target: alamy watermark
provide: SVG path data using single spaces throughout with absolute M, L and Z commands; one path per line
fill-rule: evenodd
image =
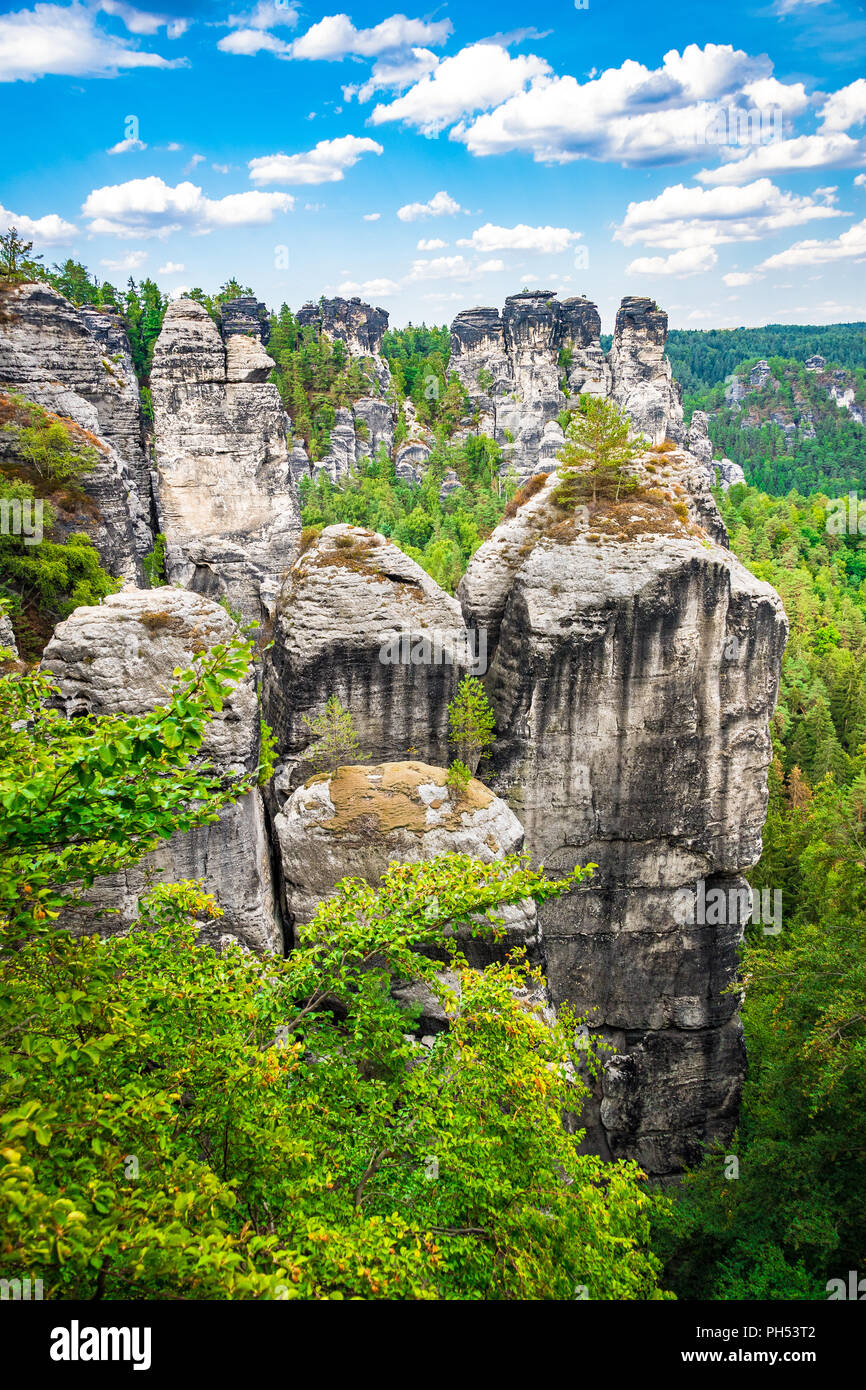
M 708 104 L 706 108 L 709 118 L 705 127 L 696 133 L 696 141 L 700 144 L 724 146 L 756 146 L 782 141 L 784 133 L 783 112 L 781 107 L 773 106 L 744 108 L 731 104 L 723 106 L 713 106 Z
M 25 545 L 39 545 L 43 539 L 44 505 L 43 499 L 21 498 L 2 498 L 0 502 L 0 534 L 22 536 Z
M 467 666 L 472 675 L 481 676 L 487 671 L 487 629 L 482 627 L 462 634 L 434 629 L 408 627 L 395 632 L 380 644 L 379 661 L 387 665 L 454 665 Z
M 856 491 L 851 491 L 846 496 L 827 500 L 825 512 L 825 528 L 828 533 L 835 535 L 866 535 L 866 501 L 859 499 Z
M 674 918 L 678 925 L 744 925 L 748 922 L 762 924 L 764 935 L 777 935 L 782 930 L 782 890 L 762 889 L 754 892 L 749 885 L 707 888 L 705 880 L 700 879 L 695 886 L 677 890 L 674 896 Z

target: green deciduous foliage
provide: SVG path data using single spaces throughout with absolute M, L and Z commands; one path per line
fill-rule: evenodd
M 28 241 L 20 236 L 16 227 L 12 226 L 0 234 L 0 283 L 12 284 L 41 279 L 45 275 L 41 254 L 33 254 L 33 240 Z
M 454 956 L 454 926 L 487 931 L 503 905 L 556 895 L 583 875 L 555 884 L 515 860 L 489 865 L 451 855 L 425 864 L 392 865 L 377 887 L 355 880 L 340 884 L 287 960 L 195 947 L 196 922 L 218 911 L 196 883 L 158 888 L 146 900 L 137 930 L 108 940 L 45 935 L 0 958 L 3 1015 L 14 1022 L 3 1038 L 0 1191 L 4 1227 L 13 1237 L 0 1251 L 0 1273 L 41 1277 L 48 1298 L 571 1299 L 580 1288 L 591 1299 L 658 1299 L 657 1263 L 647 1248 L 649 1199 L 636 1166 L 582 1156 L 561 1119 L 584 1099 L 572 1017 L 549 1027 L 524 990 L 538 983 L 518 961 L 476 973 L 453 958 L 460 994 L 442 984 L 439 964 L 418 949 Z M 412 1037 L 412 1014 L 395 1004 L 390 986 L 406 977 L 423 978 L 449 1011 L 452 1025 L 427 1048 Z

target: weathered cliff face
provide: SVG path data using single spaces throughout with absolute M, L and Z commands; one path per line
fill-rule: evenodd
M 169 579 L 211 596 L 225 595 L 250 619 L 271 613 L 281 580 L 297 553 L 300 516 L 287 442 L 287 421 L 276 386 L 267 381 L 274 364 L 257 337 L 233 332 L 225 343 L 203 306 L 182 298 L 169 306 L 154 352 L 151 385 L 154 406 L 155 458 L 160 529 L 166 534 L 166 571 Z
M 5 288 L 0 329 L 0 385 L 87 430 L 98 456 L 94 469 L 83 479 L 82 488 L 96 506 L 77 528 L 89 532 L 99 551 L 103 565 L 113 574 L 134 582 L 141 575 L 140 560 L 153 546 L 147 460 L 144 449 L 138 389 L 125 332 L 118 316 L 93 309 L 78 309 L 50 287 L 38 282 Z
M 59 691 L 58 704 L 70 718 L 80 714 L 146 713 L 164 701 L 175 668 L 187 668 L 197 653 L 233 638 L 237 627 L 222 607 L 197 594 L 166 587 L 148 591 L 130 590 L 108 597 L 99 607 L 80 607 L 57 628 L 43 655 L 42 669 L 51 674 Z M 164 882 L 201 878 L 225 913 L 208 931 L 209 941 L 228 935 L 257 950 L 282 949 L 282 934 L 272 886 L 270 852 L 261 793 L 256 789 L 223 810 L 217 822 L 171 838 L 134 868 L 98 880 L 88 896 L 94 913 L 81 909 L 79 924 L 109 931 L 121 929 L 136 918 L 139 898 L 150 880 Z M 209 723 L 200 754 L 225 775 L 249 771 L 258 764 L 259 711 L 252 672 Z M 97 909 L 112 909 L 113 916 L 95 920 Z
M 282 765 L 275 785 L 281 797 L 313 771 L 307 755 L 313 739 L 302 719 L 320 715 L 329 697 L 335 694 L 352 714 L 362 751 L 377 762 L 416 756 L 434 763 L 448 762 L 447 705 L 471 661 L 460 607 L 417 564 L 384 538 L 361 528 L 329 526 L 295 564 L 280 596 L 272 648 L 262 684 L 265 716 L 275 731 Z
M 668 325 L 667 315 L 652 299 L 630 296 L 623 299 L 617 316 L 609 360 L 611 372 L 611 394 L 616 404 L 630 415 L 635 429 L 655 444 L 661 443 L 683 417 L 680 395 L 673 378 L 670 364 L 664 353 Z
M 682 926 L 678 894 L 702 881 L 734 885 L 760 854 L 771 748 L 767 725 L 775 700 L 787 625 L 777 594 L 752 576 L 698 524 L 701 512 L 688 496 L 684 519 L 669 507 L 632 501 L 588 507 L 588 515 L 564 522 L 551 501 L 551 481 L 476 552 L 459 590 L 468 623 L 487 628 L 493 655 L 486 683 L 499 730 L 491 786 L 520 815 L 533 858 L 555 873 L 592 861 L 600 865 L 591 884 L 539 912 L 547 975 L 554 1001 L 569 1000 L 579 1012 L 595 1008 L 591 1024 L 614 1048 L 590 1122 L 590 1144 L 602 1153 L 634 1157 L 651 1172 L 665 1174 L 697 1159 L 702 1141 L 732 1132 L 743 1063 L 736 997 L 722 993 L 735 977 L 740 924 Z M 673 499 L 678 465 L 663 455 Z

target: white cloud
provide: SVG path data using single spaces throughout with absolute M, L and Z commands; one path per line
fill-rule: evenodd
M 345 281 L 337 287 L 337 294 L 344 296 L 383 297 L 389 297 L 400 290 L 400 285 L 396 282 L 387 278 L 378 278 L 359 283 L 352 281 Z
M 691 321 L 695 321 L 711 319 L 715 316 L 711 310 L 695 309 L 688 314 L 688 319 Z
M 217 47 L 220 51 L 239 56 L 253 56 L 260 52 L 270 52 L 278 56 L 289 57 L 291 53 L 292 45 L 273 34 L 258 28 L 249 27 L 236 30 L 218 40 Z
M 139 10 L 122 0 L 97 0 L 96 8 L 109 15 L 120 19 L 131 34 L 152 36 L 162 28 L 166 29 L 167 37 L 174 39 L 183 35 L 190 26 L 192 21 L 185 18 L 149 13 Z
M 764 77 L 744 84 L 742 91 L 744 95 L 753 106 L 766 113 L 773 108 L 777 108 L 785 115 L 791 116 L 805 110 L 810 102 L 803 83 L 784 84 L 773 77 Z
M 436 68 L 440 59 L 430 50 L 420 47 L 413 47 L 408 54 L 400 54 L 379 59 L 374 65 L 370 78 L 360 86 L 350 85 L 342 87 L 344 98 L 349 101 L 356 96 L 360 103 L 368 101 L 377 90 L 402 91 Z
M 503 250 L 528 250 L 552 254 L 566 251 L 583 234 L 562 227 L 544 226 L 533 227 L 522 223 L 510 228 L 488 223 L 475 230 L 470 238 L 458 240 L 458 244 L 483 252 Z
M 294 5 L 270 3 L 269 0 L 261 0 L 252 11 L 237 15 L 230 15 L 228 21 L 229 27 L 245 27 L 257 29 L 267 29 L 283 27 L 291 28 L 296 25 L 298 18 L 298 10 Z
M 109 148 L 105 151 L 111 155 L 121 154 L 133 151 L 139 151 L 147 149 L 147 145 L 138 138 L 128 137 Z
M 311 150 L 305 153 L 288 156 L 281 153 L 249 160 L 250 178 L 253 183 L 286 183 L 306 185 L 342 181 L 345 170 L 354 166 L 365 152 L 382 155 L 383 147 L 371 138 L 348 135 L 330 140 L 322 140 Z
M 759 272 L 729 272 L 722 276 L 723 282 L 730 287 L 739 287 L 746 286 L 763 278 Z
M 157 274 L 162 275 L 169 275 L 183 272 L 186 266 L 182 263 L 177 263 L 170 260 L 158 268 Z
M 445 190 L 440 190 L 426 203 L 416 202 L 405 205 L 398 209 L 397 216 L 401 221 L 410 222 L 429 217 L 436 217 L 444 215 L 451 215 L 464 211 L 458 202 L 451 197 Z
M 848 229 L 836 238 L 829 240 L 814 239 L 797 242 L 786 250 L 768 257 L 761 265 L 761 269 L 773 269 L 795 266 L 814 265 L 866 256 L 866 219 Z
M 490 273 L 501 272 L 505 270 L 505 263 L 500 259 L 491 259 L 481 263 L 476 266 L 476 271 L 482 273 Z
M 860 78 L 829 96 L 822 109 L 821 116 L 825 130 L 832 131 L 846 130 L 849 126 L 862 124 L 866 118 L 866 79 Z
M 205 162 L 206 156 L 200 153 L 194 153 L 184 168 L 183 172 L 187 173 L 190 172 L 196 168 L 198 164 Z
M 136 250 L 119 259 L 104 259 L 100 261 L 101 266 L 115 272 L 130 272 L 137 269 L 146 261 L 148 253 L 144 250 Z
M 424 252 L 428 252 L 445 248 L 448 244 L 444 240 L 437 238 L 426 239 L 422 238 L 417 242 L 417 250 Z
M 672 253 L 668 256 L 642 257 L 631 262 L 626 268 L 626 274 L 669 275 L 683 277 L 706 272 L 717 263 L 717 254 L 711 246 L 693 246 Z
M 534 55 L 512 57 L 504 48 L 494 44 L 473 44 L 451 57 L 442 60 L 434 70 L 423 77 L 404 95 L 389 104 L 378 104 L 369 118 L 374 125 L 400 120 L 430 135 L 463 116 L 495 106 L 523 90 L 529 82 L 550 73 L 549 64 Z
M 866 173 L 862 173 L 855 176 L 854 181 L 854 186 L 866 186 Z
M 40 2 L 31 8 L 0 16 L 0 81 L 31 81 L 49 74 L 72 76 L 117 76 L 120 70 L 145 67 L 168 68 L 183 65 L 184 59 L 166 59 L 159 54 L 140 49 L 130 41 L 107 33 L 97 26 L 98 12 L 78 2 L 65 6 Z
M 34 240 L 43 245 L 65 244 L 79 232 L 75 225 L 65 220 L 56 214 L 49 214 L 36 219 L 9 211 L 0 204 L 0 229 L 5 231 L 14 225 L 23 237 Z
M 623 223 L 616 230 L 613 238 L 629 246 L 639 241 L 662 248 L 675 249 L 756 239 L 810 220 L 837 217 L 840 211 L 805 195 L 801 196 L 783 192 L 766 178 L 741 187 L 709 189 L 679 184 L 668 187 L 654 199 L 629 204 Z
M 293 197 L 285 193 L 249 191 L 213 200 L 204 196 L 200 187 L 190 182 L 183 182 L 172 188 L 156 175 L 92 190 L 83 204 L 82 213 L 88 220 L 91 234 L 115 235 L 122 239 L 157 236 L 163 237 L 176 230 L 207 231 L 215 227 L 271 224 L 276 214 L 289 211 L 294 203 Z
M 692 43 L 682 51 L 672 50 L 665 54 L 661 67 L 652 70 L 632 59 L 581 82 L 571 75 L 535 77 L 527 91 L 518 92 L 494 110 L 453 128 L 451 138 L 461 141 L 477 156 L 524 150 L 541 162 L 565 162 L 588 157 L 637 165 L 694 159 L 697 147 L 704 145 L 719 103 L 736 101 L 747 88 L 760 90 L 759 83 L 770 78 L 770 59 L 753 57 L 728 45 L 707 44 L 703 49 Z M 794 84 L 783 99 L 792 110 L 802 101 L 802 84 Z
M 415 260 L 407 278 L 411 282 L 428 279 L 450 279 L 455 278 L 464 279 L 470 276 L 473 268 L 463 255 L 454 255 L 447 257 L 440 257 L 429 260 Z
M 363 214 L 363 220 L 369 222 L 374 222 L 379 220 L 382 214 L 378 212 L 372 212 L 374 213 Z
M 230 174 L 232 166 L 227 164 L 212 162 L 211 167 L 214 171 L 222 175 Z
M 408 18 L 401 14 L 393 15 L 374 27 L 360 30 L 356 29 L 346 14 L 326 16 L 292 44 L 292 57 L 297 59 L 334 60 L 350 55 L 372 57 L 390 51 L 425 44 L 439 45 L 447 39 L 453 27 L 449 20 L 431 22 Z
M 857 141 L 845 134 L 822 135 L 818 134 L 771 142 L 752 149 L 737 159 L 735 150 L 727 148 L 723 153 L 733 157 L 733 162 L 724 164 L 715 170 L 701 170 L 695 177 L 706 186 L 730 185 L 745 182 L 762 174 L 791 173 L 803 170 L 844 167 L 863 162 L 866 157 L 866 141 Z

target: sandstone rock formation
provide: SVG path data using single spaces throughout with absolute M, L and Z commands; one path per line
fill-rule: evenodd
M 388 327 L 389 317 L 387 311 L 364 303 L 357 296 L 348 300 L 337 297 L 306 304 L 298 311 L 297 320 L 301 326 L 313 326 L 330 338 L 344 343 L 350 356 L 370 359 L 381 394 L 384 394 L 390 380 L 390 373 L 387 363 L 381 354 L 383 336 Z
M 166 534 L 166 571 L 169 579 L 211 596 L 225 595 L 247 617 L 257 619 L 271 612 L 279 585 L 297 553 L 300 515 L 287 444 L 287 420 L 275 385 L 267 381 L 274 364 L 257 338 L 234 332 L 225 342 L 205 309 L 193 300 L 179 299 L 169 306 L 154 352 L 151 385 L 154 407 L 157 501 L 161 530 Z
M 522 850 L 523 830 L 518 819 L 504 802 L 473 778 L 461 796 L 448 789 L 446 769 L 412 761 L 341 767 L 336 774 L 319 776 L 295 790 L 273 822 L 281 860 L 285 917 L 296 929 L 311 921 L 319 903 L 326 899 L 340 880 L 351 876 L 376 884 L 391 862 L 414 863 L 446 854 L 466 854 L 490 863 Z M 497 941 L 460 931 L 461 947 L 472 965 L 483 965 L 521 944 L 537 956 L 537 927 L 534 903 L 502 909 L 503 933 Z
M 490 307 L 461 311 L 451 325 L 451 365 L 480 414 L 480 427 L 495 438 L 504 450 L 503 470 L 514 467 L 521 478 L 555 467 L 555 455 L 563 440 L 556 418 L 579 393 L 611 396 L 632 416 L 636 432 L 647 433 L 658 444 L 682 419 L 681 404 L 664 351 L 668 317 L 649 300 L 623 299 L 609 359 L 604 356 L 600 341 L 601 324 L 596 306 L 584 298 L 557 299 L 550 291 L 534 291 L 508 297 L 502 315 Z
M 58 704 L 70 718 L 80 714 L 145 713 L 164 701 L 175 667 L 187 668 L 197 653 L 230 640 L 238 629 L 223 608 L 205 597 L 179 589 L 166 587 L 147 591 L 129 590 L 109 597 L 98 607 L 81 607 L 58 626 L 44 653 L 42 669 L 51 674 L 59 691 Z M 261 793 L 256 789 L 222 811 L 218 822 L 173 837 L 134 868 L 97 880 L 89 896 L 94 909 L 114 909 L 112 916 L 96 919 L 84 912 L 81 919 L 110 932 L 128 925 L 137 916 L 138 900 L 149 880 L 170 882 L 201 877 L 225 914 L 207 930 L 212 941 L 227 933 L 255 950 L 282 949 L 282 933 L 271 880 L 270 850 Z M 259 714 L 254 678 L 251 673 L 210 722 L 200 754 L 225 775 L 250 771 L 258 764 Z
M 44 283 L 27 283 L 3 289 L 3 321 L 0 327 L 0 386 L 18 394 L 86 430 L 97 453 L 97 463 L 81 484 L 95 506 L 89 516 L 76 519 L 76 529 L 88 531 L 99 551 L 102 563 L 112 574 L 132 581 L 141 576 L 140 560 L 153 547 L 148 469 L 144 447 L 138 389 L 125 332 L 118 316 L 93 309 L 80 310 Z
M 636 431 L 644 435 L 654 444 L 661 443 L 671 432 L 671 426 L 681 423 L 683 416 L 679 390 L 673 378 L 670 364 L 664 353 L 667 331 L 667 314 L 658 308 L 654 300 L 630 296 L 624 298 L 618 311 L 609 359 L 611 372 L 611 394 L 617 405 L 628 413 Z
M 491 787 L 519 814 L 533 858 L 557 873 L 593 860 L 600 866 L 591 884 L 540 910 L 546 973 L 554 1002 L 569 1001 L 580 1012 L 596 1007 L 590 1024 L 614 1048 L 590 1124 L 590 1144 L 601 1153 L 634 1157 L 653 1173 L 667 1173 L 698 1158 L 703 1140 L 732 1131 L 743 1062 L 736 998 L 722 991 L 735 978 L 740 925 L 683 927 L 673 912 L 676 892 L 699 881 L 731 883 L 759 857 L 771 750 L 767 721 L 775 700 L 787 625 L 777 594 L 746 571 L 700 522 L 712 500 L 698 507 L 681 483 L 694 477 L 695 459 L 658 453 L 646 480 L 661 481 L 672 501 L 599 503 L 569 521 L 552 505 L 553 480 L 544 485 L 476 553 L 458 590 L 468 624 L 486 630 L 493 657 L 485 682 L 498 722 Z
M 472 661 L 460 608 L 416 563 L 385 538 L 357 527 L 329 526 L 295 563 L 279 598 L 273 645 L 263 679 L 264 715 L 276 733 L 282 769 L 276 783 L 281 796 L 315 770 L 308 760 L 313 738 L 303 720 L 320 714 L 330 695 L 336 695 L 353 716 L 362 751 L 376 762 L 415 756 L 434 763 L 448 762 L 447 705 Z

